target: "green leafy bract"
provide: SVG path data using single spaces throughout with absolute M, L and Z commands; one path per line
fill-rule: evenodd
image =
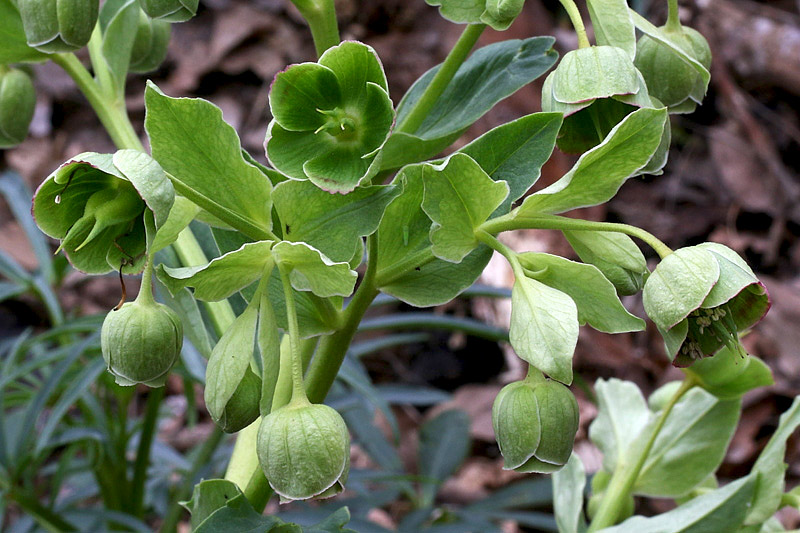
M 38 62 L 48 60 L 48 55 L 28 46 L 20 14 L 13 0 L 0 0 L 0 41 L 3 45 L 0 49 L 0 64 L 8 64 L 20 62 Z
M 591 264 L 598 268 L 608 280 L 612 282 L 620 295 L 630 295 L 638 293 L 643 287 L 645 279 L 649 272 L 645 258 L 641 251 L 629 236 L 617 232 L 575 231 L 562 231 L 573 249 L 583 262 Z
M 277 75 L 270 91 L 270 106 L 274 119 L 269 126 L 265 143 L 267 155 L 273 166 L 291 178 L 301 180 L 308 179 L 317 186 L 330 192 L 347 193 L 356 188 L 361 182 L 378 172 L 380 165 L 380 150 L 388 137 L 394 120 L 394 112 L 382 66 L 372 47 L 356 42 L 345 42 L 327 50 L 320 58 L 318 63 L 305 63 L 292 66 Z
M 232 227 L 257 240 L 269 238 L 272 224 L 271 211 L 271 183 L 259 169 L 244 160 L 239 139 L 234 129 L 223 121 L 221 110 L 206 100 L 168 97 L 149 81 L 145 94 L 146 113 L 145 126 L 150 138 L 153 156 L 169 174 L 177 192 Z
M 394 169 L 432 157 L 454 142 L 464 130 L 491 109 L 494 105 L 542 75 L 556 62 L 557 53 L 551 49 L 555 39 L 551 37 L 534 37 L 524 40 L 508 40 L 482 47 L 463 63 L 422 124 L 412 133 L 395 132 L 386 143 L 383 152 L 382 169 Z M 397 108 L 397 121 L 400 125 L 420 98 L 439 69 L 440 65 L 430 70 L 417 80 L 404 96 Z
M 587 0 L 587 6 L 594 30 L 596 40 L 598 45 L 607 45 L 624 50 L 631 60 L 635 58 L 636 48 L 635 30 L 626 0 Z
M 583 463 L 578 455 L 573 452 L 564 468 L 554 473 L 552 478 L 553 486 L 553 504 L 555 517 L 559 532 L 564 533 L 578 533 L 585 530 L 585 520 L 583 514 L 584 492 L 586 481 L 586 475 Z
M 277 262 L 290 268 L 290 280 L 293 288 L 299 291 L 309 291 L 318 296 L 324 298 L 335 296 L 349 296 L 353 291 L 357 275 L 346 262 L 333 262 L 318 250 L 305 243 L 294 243 L 287 241 L 281 241 L 272 248 L 272 252 Z
M 434 255 L 440 258 L 457 264 L 478 246 L 479 242 L 474 232 L 501 204 L 508 195 L 509 187 L 505 182 L 492 180 L 473 159 L 464 154 L 456 153 L 440 165 L 425 164 L 422 168 L 422 177 L 424 185 L 424 194 L 421 207 L 434 223 L 431 228 L 430 238 Z
M 153 212 L 156 228 L 161 227 L 167 220 L 174 198 L 174 189 L 161 168 L 150 156 L 135 150 L 121 150 L 114 154 L 83 153 L 64 163 L 41 184 L 34 197 L 32 211 L 40 228 L 48 235 L 62 241 L 61 247 L 76 268 L 86 273 L 101 274 L 117 269 L 130 273 L 140 272 L 143 267 L 146 244 L 143 213 L 146 208 Z

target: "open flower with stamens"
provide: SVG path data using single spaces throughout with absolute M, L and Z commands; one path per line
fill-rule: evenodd
M 386 79 L 381 63 L 373 49 L 361 43 L 349 41 L 328 49 L 320 58 L 318 63 L 304 63 L 291 66 L 276 76 L 269 95 L 270 107 L 274 118 L 268 128 L 265 144 L 267 156 L 274 167 L 289 177 L 298 180 L 310 179 L 317 186 L 330 192 L 345 193 L 352 191 L 364 180 L 376 174 L 380 168 L 380 151 L 389 136 L 395 117 Z
M 742 258 L 731 249 L 716 243 L 704 243 L 699 245 L 680 249 L 666 257 L 652 273 L 645 284 L 643 296 L 645 310 L 658 327 L 665 341 L 667 351 L 675 366 L 688 367 L 701 358 L 712 356 L 724 346 L 745 357 L 746 353 L 739 341 L 739 333 L 751 327 L 765 315 L 771 305 L 766 289 Z

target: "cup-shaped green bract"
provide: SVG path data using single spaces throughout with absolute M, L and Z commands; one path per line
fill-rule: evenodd
M 739 341 L 739 333 L 757 323 L 769 311 L 770 299 L 766 289 L 742 258 L 731 249 L 716 243 L 704 243 L 699 245 L 680 249 L 664 258 L 650 276 L 644 286 L 643 299 L 645 310 L 664 337 L 667 351 L 675 366 L 687 367 L 699 359 L 713 355 L 724 346 L 745 356 Z
M 291 178 L 301 180 L 308 179 L 321 188 L 331 192 L 346 193 L 352 191 L 363 180 L 376 174 L 380 167 L 380 151 L 390 133 L 394 120 L 394 112 L 382 66 L 374 50 L 365 44 L 354 42 L 344 42 L 327 50 L 320 58 L 318 63 L 304 63 L 291 66 L 276 76 L 269 95 L 270 107 L 274 118 L 268 128 L 265 144 L 267 156 L 274 167 Z
M 169 22 L 183 22 L 189 20 L 196 14 L 199 4 L 199 0 L 139 0 L 140 5 L 144 11 L 149 17 Z
M 564 114 L 564 120 L 557 141 L 559 148 L 566 153 L 582 153 L 602 142 L 612 129 L 630 113 L 642 107 L 651 108 L 664 107 L 650 97 L 645 81 L 625 51 L 614 46 L 594 46 L 570 51 L 565 55 L 558 66 L 545 80 L 542 91 L 542 109 L 546 112 L 560 112 Z M 665 135 L 669 135 L 669 129 L 665 127 Z
M 264 418 L 259 429 L 257 447 L 259 462 L 270 485 L 280 497 L 282 502 L 331 497 L 343 491 L 349 471 L 350 443 L 349 434 L 344 420 L 333 408 L 320 404 L 310 404 L 307 400 L 295 401 L 274 411 Z
M 70 52 L 83 47 L 88 43 L 98 18 L 99 6 L 99 0 L 18 0 L 17 4 L 19 9 L 28 45 L 46 53 L 57 53 Z
M 129 68 L 129 72 L 140 73 L 150 72 L 158 68 L 166 57 L 171 33 L 171 25 L 168 21 L 152 19 L 141 10 L 135 39 L 132 48 Z
M 143 384 L 153 387 L 163 386 L 170 370 L 179 356 L 183 340 L 183 327 L 177 314 L 168 307 L 152 300 L 151 295 L 143 295 L 133 302 L 125 303 L 120 309 L 110 311 L 104 320 L 101 332 L 101 350 L 108 367 L 108 371 L 114 375 L 117 383 L 124 386 Z
M 59 240 L 73 266 L 84 273 L 101 274 L 120 269 L 126 273 L 138 273 L 143 269 L 146 244 L 144 221 L 144 210 L 149 209 L 154 213 L 156 226 L 163 224 L 174 201 L 174 190 L 165 173 L 154 160 L 142 152 L 134 150 L 122 150 L 114 154 L 83 153 L 63 164 L 42 183 L 34 195 L 32 212 L 38 225 L 44 233 Z
M 216 424 L 224 431 L 228 433 L 236 433 L 252 423 L 259 417 L 262 381 L 260 377 L 248 368 L 232 396 L 228 400 L 223 411 L 220 416 L 212 416 Z M 208 386 L 205 390 L 206 394 L 211 390 Z
M 637 45 L 635 64 L 643 76 L 652 96 L 656 97 L 674 113 L 688 113 L 694 111 L 696 105 L 702 103 L 705 92 L 705 84 L 697 70 L 678 55 L 675 50 L 647 35 L 643 35 Z M 708 43 L 700 33 L 691 28 L 679 26 L 675 29 L 665 25 L 661 30 L 669 40 L 682 48 L 688 55 L 709 70 L 711 62 L 711 53 Z
M 578 408 L 576 400 L 568 388 L 560 383 L 542 377 L 538 380 L 528 380 L 512 383 L 504 387 L 497 396 L 493 405 L 492 416 L 494 432 L 504 460 L 504 469 L 526 472 L 552 473 L 563 467 L 569 459 L 578 427 Z
M 29 75 L 22 70 L 13 68 L 5 70 L 0 65 L 0 148 L 4 149 L 12 147 L 22 142 L 27 135 L 35 108 L 36 98 L 34 87 Z

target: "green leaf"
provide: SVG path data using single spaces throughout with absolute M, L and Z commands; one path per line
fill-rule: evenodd
M 223 121 L 221 110 L 209 102 L 201 99 L 171 98 L 165 95 L 151 82 L 145 92 L 146 113 L 145 126 L 150 138 L 153 156 L 171 176 L 176 191 L 223 221 L 254 239 L 270 238 L 271 223 L 271 183 L 258 169 L 245 161 L 241 153 L 241 145 L 234 129 Z
M 204 393 L 207 408 L 213 419 L 220 425 L 225 426 L 226 407 L 250 366 L 254 351 L 257 324 L 259 313 L 259 306 L 255 303 L 248 306 L 226 331 L 212 351 L 206 371 L 206 379 Z
M 281 229 L 285 239 L 294 242 L 304 242 L 316 248 L 334 261 L 349 261 L 359 249 L 361 237 L 369 235 L 376 231 L 386 208 L 392 200 L 402 192 L 402 187 L 393 185 L 360 187 L 346 195 L 332 194 L 322 190 L 310 182 L 290 180 L 275 187 L 273 194 L 275 208 L 283 225 Z
M 509 335 L 511 344 L 518 356 L 554 379 L 568 385 L 572 382 L 572 358 L 578 336 L 578 320 L 576 304 L 569 296 L 542 283 L 523 276 L 517 276 L 512 291 L 512 306 Z
M 381 168 L 397 168 L 405 164 L 419 161 L 424 147 L 434 145 L 437 149 L 428 155 L 434 155 L 454 141 L 461 132 L 491 109 L 495 104 L 542 75 L 556 62 L 557 54 L 552 49 L 553 37 L 535 37 L 523 40 L 507 40 L 480 48 L 462 65 L 423 123 L 414 134 L 393 134 L 384 147 L 384 161 Z M 403 120 L 420 98 L 440 67 L 436 66 L 427 72 L 415 82 L 403 98 L 397 108 L 397 123 L 402 124 Z M 442 144 L 445 138 L 451 142 Z
M 150 254 L 162 249 L 176 241 L 179 235 L 199 213 L 200 209 L 196 204 L 181 196 L 176 196 L 167 218 L 158 230 L 152 243 L 150 249 Z
M 508 195 L 509 188 L 506 182 L 494 182 L 471 157 L 458 153 L 450 157 L 441 165 L 433 165 L 427 164 L 422 167 L 422 177 L 424 185 L 422 208 L 433 221 L 430 236 L 433 253 L 441 259 L 457 263 L 476 248 L 479 244 L 474 232 L 499 206 Z
M 564 56 L 553 74 L 552 89 L 553 98 L 558 102 L 570 104 L 581 103 L 594 99 L 601 99 L 621 95 L 633 95 L 639 91 L 639 83 L 637 71 L 633 64 L 632 58 L 628 57 L 625 50 L 612 46 L 591 46 L 570 51 Z
M 660 431 L 634 486 L 634 493 L 654 497 L 676 497 L 684 495 L 714 472 L 720 465 L 738 423 L 741 407 L 740 400 L 721 401 L 702 389 L 696 388 L 689 391 L 676 405 Z M 642 439 L 649 439 L 651 428 L 642 433 Z
M 185 287 L 193 287 L 195 298 L 208 301 L 222 300 L 256 281 L 262 277 L 268 264 L 272 262 L 271 248 L 274 241 L 259 241 L 242 245 L 239 249 L 216 258 L 204 265 L 174 268 L 161 265 L 157 268 L 158 277 L 173 294 Z
M 562 533 L 578 533 L 586 528 L 583 514 L 584 490 L 586 483 L 586 476 L 583 464 L 578 455 L 573 452 L 564 468 L 554 473 L 552 477 L 553 483 L 553 505 L 558 531 Z
M 578 231 L 563 231 L 564 235 L 576 253 L 583 262 L 591 264 L 598 268 L 608 280 L 613 283 L 619 294 L 624 295 L 634 294 L 640 291 L 649 272 L 645 258 L 640 249 L 628 235 L 614 232 Z
M 670 329 L 700 307 L 719 278 L 720 268 L 712 253 L 699 247 L 690 247 L 677 250 L 663 259 L 648 279 L 643 290 L 643 304 L 648 316 L 662 329 Z
M 551 156 L 562 121 L 562 115 L 558 113 L 534 113 L 502 125 L 491 130 L 473 141 L 458 151 L 471 156 L 493 180 L 508 182 L 510 193 L 495 213 L 503 214 L 510 210 L 511 204 L 522 196 L 534 185 L 540 176 L 542 166 Z
M 765 363 L 755 356 L 742 357 L 739 353 L 724 347 L 712 357 L 704 358 L 694 362 L 691 367 L 684 369 L 685 372 L 693 377 L 701 387 L 718 398 L 723 399 L 736 399 L 753 389 L 774 384 L 771 370 Z
M 589 427 L 589 437 L 603 454 L 603 469 L 612 473 L 627 460 L 630 447 L 648 424 L 651 414 L 640 390 L 634 383 L 612 378 L 608 380 L 598 380 L 594 386 L 598 402 L 598 415 Z
M 339 327 L 337 316 L 332 313 L 335 309 L 331 299 L 324 300 L 307 291 L 294 290 L 293 294 L 296 305 L 301 339 L 330 333 Z M 280 276 L 277 269 L 274 269 L 267 285 L 268 294 L 278 324 L 281 329 L 288 332 L 288 324 L 284 296 L 284 292 Z
M 788 410 L 781 415 L 778 426 L 754 465 L 752 471 L 758 474 L 753 501 L 745 520 L 746 525 L 758 524 L 765 521 L 778 510 L 785 486 L 784 474 L 788 466 L 784 461 L 787 440 L 800 425 L 800 397 L 796 397 Z
M 21 18 L 13 0 L 0 0 L 0 44 L 0 64 L 8 64 L 26 62 L 41 62 L 49 59 L 49 55 L 28 46 Z
M 305 243 L 294 243 L 286 241 L 281 241 L 272 248 L 272 254 L 276 261 L 291 268 L 290 279 L 293 288 L 299 291 L 310 291 L 317 296 L 324 298 L 335 296 L 348 296 L 352 294 L 354 288 L 357 275 L 346 262 L 333 262 L 317 249 Z
M 517 256 L 525 271 L 527 276 L 569 295 L 577 306 L 579 323 L 583 324 L 587 323 L 597 330 L 609 333 L 618 333 L 645 330 L 645 322 L 627 311 L 620 301 L 612 283 L 604 277 L 601 271 L 594 266 L 575 262 L 550 254 L 528 252 Z
M 680 45 L 675 42 L 661 29 L 655 26 L 632 9 L 630 9 L 630 15 L 635 26 L 638 29 L 660 43 L 675 51 L 681 58 L 692 66 L 699 73 L 702 84 L 702 96 L 707 90 L 710 79 L 710 73 L 702 64 L 695 59 L 691 53 L 687 53 Z
M 608 45 L 624 50 L 632 61 L 636 53 L 636 42 L 635 29 L 628 9 L 627 0 L 587 0 L 587 5 L 595 34 L 595 38 L 598 45 Z
M 292 524 L 287 524 L 275 516 L 264 516 L 254 510 L 249 502 L 236 484 L 227 480 L 213 479 L 202 481 L 195 487 L 192 500 L 183 505 L 192 512 L 192 532 L 197 533 L 302 533 L 302 529 Z
M 116 152 L 112 159 L 114 166 L 122 172 L 127 180 L 131 182 L 154 215 L 156 227 L 161 227 L 166 221 L 174 201 L 175 195 L 174 188 L 167 178 L 164 171 L 155 160 L 148 155 L 138 150 L 124 149 Z
M 140 15 L 139 3 L 135 0 L 128 0 L 124 2 L 107 2 L 102 6 L 101 22 L 108 16 L 108 23 L 103 25 L 102 56 L 110 72 L 114 85 L 113 89 L 116 95 L 124 97 L 124 89 L 134 43 L 137 33 Z
M 756 478 L 750 475 L 718 489 L 693 499 L 673 510 L 650 518 L 635 516 L 617 526 L 600 530 L 604 533 L 717 533 L 735 531 L 742 523 L 754 493 Z
M 215 511 L 220 508 L 225 507 L 228 501 L 242 494 L 237 485 L 231 481 L 220 479 L 203 480 L 195 486 L 193 492 L 192 499 L 181 504 L 191 513 L 191 521 L 192 529 L 195 530 L 207 518 Z
M 643 108 L 632 113 L 614 127 L 604 141 L 591 150 L 583 154 L 571 170 L 555 183 L 527 197 L 518 210 L 519 216 L 534 216 L 538 214 L 555 214 L 578 208 L 601 204 L 611 199 L 626 180 L 647 164 L 659 146 L 667 117 L 667 109 L 655 109 Z
M 427 5 L 438 6 L 441 16 L 452 22 L 459 23 L 469 23 L 476 24 L 481 23 L 481 16 L 485 10 L 486 0 L 426 0 Z
M 419 464 L 419 474 L 426 479 L 426 483 L 422 485 L 421 498 L 424 506 L 432 505 L 440 484 L 457 471 L 463 462 L 468 456 L 471 448 L 470 429 L 470 419 L 466 412 L 454 409 L 444 411 L 432 419 L 424 423 L 420 429 L 418 458 Z
M 392 182 L 396 185 L 403 184 L 403 192 L 387 208 L 377 233 L 378 245 L 378 272 L 376 278 L 381 290 L 411 305 L 424 307 L 446 303 L 473 284 L 480 275 L 491 257 L 491 249 L 483 245 L 468 255 L 459 265 L 435 258 L 430 250 L 429 236 L 431 221 L 420 206 L 423 200 L 423 165 L 415 165 L 404 168 Z M 401 266 L 408 266 L 396 275 L 387 279 L 386 273 Z

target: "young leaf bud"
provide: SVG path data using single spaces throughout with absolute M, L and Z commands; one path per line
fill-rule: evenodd
M 578 425 L 578 409 L 576 400 L 568 388 L 558 382 L 542 378 L 512 383 L 502 389 L 495 400 L 492 413 L 493 425 L 497 441 L 504 459 L 504 469 L 526 472 L 552 473 L 563 467 L 569 459 Z
M 27 73 L 18 69 L 5 69 L 0 65 L 0 148 L 4 149 L 12 147 L 22 142 L 27 135 L 34 111 L 36 102 L 36 97 L 33 84 Z
M 74 51 L 86 45 L 90 38 L 98 18 L 99 6 L 99 0 L 18 0 L 18 5 L 28 45 L 46 53 L 61 53 Z
M 153 387 L 163 386 L 169 371 L 177 360 L 182 346 L 183 338 L 182 324 L 177 314 L 168 307 L 152 300 L 152 295 L 143 296 L 141 292 L 136 301 L 126 303 L 118 310 L 111 310 L 105 319 L 101 331 L 101 351 L 110 371 L 119 385 L 132 385 L 140 383 Z
M 224 431 L 228 433 L 235 433 L 249 425 L 259 417 L 259 404 L 261 396 L 261 390 L 262 380 L 252 370 L 248 368 L 235 391 L 227 403 L 222 417 L 214 422 Z
M 282 502 L 330 497 L 342 492 L 349 472 L 350 440 L 345 422 L 333 408 L 320 404 L 311 404 L 306 401 L 296 401 L 278 409 L 264 418 L 259 429 L 257 449 L 259 461 L 271 487 L 279 494 Z

